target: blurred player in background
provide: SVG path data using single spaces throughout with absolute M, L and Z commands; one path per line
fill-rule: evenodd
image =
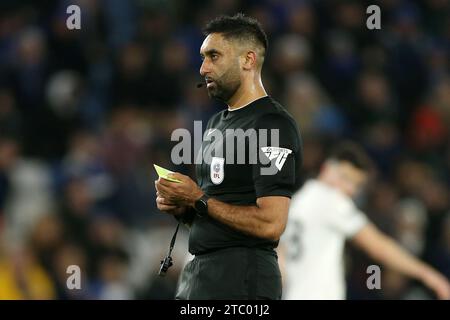
M 439 299 L 450 299 L 450 285 L 446 278 L 430 266 L 411 255 L 369 221 L 363 212 L 359 211 L 352 200 L 360 194 L 367 183 L 373 167 L 370 160 L 363 150 L 353 143 L 346 142 L 336 147 L 324 164 L 317 179 L 309 180 L 292 198 L 287 228 L 280 243 L 280 256 L 286 291 L 282 294 L 287 300 L 320 299 L 345 299 L 344 245 L 347 239 L 360 248 L 376 261 L 405 275 L 418 280 L 433 291 Z

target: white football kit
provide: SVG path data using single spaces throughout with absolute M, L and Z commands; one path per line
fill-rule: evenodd
M 345 276 L 343 260 L 345 240 L 352 237 L 368 223 L 366 216 L 357 209 L 351 198 L 337 190 L 318 180 L 310 180 L 292 197 L 289 212 L 289 217 L 286 230 L 280 241 L 286 250 L 285 269 L 285 285 L 283 291 L 283 298 L 289 300 L 297 300 L 320 299 L 332 300 L 345 299 Z

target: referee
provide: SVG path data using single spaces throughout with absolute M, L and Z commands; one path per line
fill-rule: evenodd
M 190 227 L 189 251 L 196 257 L 186 265 L 180 277 L 175 299 L 280 299 L 282 295 L 282 284 L 277 255 L 275 249 L 286 225 L 291 196 L 299 184 L 299 169 L 302 159 L 302 146 L 298 126 L 284 108 L 267 94 L 261 81 L 261 71 L 268 44 L 267 38 L 258 21 L 242 14 L 231 16 L 221 16 L 208 23 L 204 31 L 206 37 L 200 49 L 203 62 L 199 72 L 205 80 L 209 96 L 227 104 L 226 109 L 213 116 L 208 123 L 202 146 L 202 153 L 211 152 L 210 162 L 205 158 L 196 167 L 197 183 L 182 174 L 174 173 L 172 177 L 178 179 L 181 183 L 160 179 L 155 182 L 157 193 L 157 206 L 159 210 L 172 215 Z M 236 139 L 235 135 L 229 135 L 230 130 L 248 132 L 253 129 L 257 134 L 255 140 L 248 136 L 244 139 L 246 148 L 243 163 L 235 160 L 240 157 L 238 147 L 229 148 L 229 139 Z M 251 149 L 257 145 L 258 161 L 253 162 Z M 209 135 L 217 137 L 218 133 L 222 139 L 206 139 Z M 218 152 L 218 145 L 224 147 L 224 152 Z M 261 133 L 268 134 L 262 138 Z

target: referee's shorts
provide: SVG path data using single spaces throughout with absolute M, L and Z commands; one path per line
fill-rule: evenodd
M 277 300 L 281 299 L 282 293 L 282 281 L 276 252 L 272 249 L 265 249 L 241 247 L 234 247 L 217 250 L 209 253 L 198 255 L 186 265 L 180 277 L 175 298 L 180 300 L 231 299 L 248 299 L 252 300 L 261 299 L 272 299 Z

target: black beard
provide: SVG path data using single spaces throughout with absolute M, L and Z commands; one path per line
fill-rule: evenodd
M 213 98 L 222 102 L 223 102 L 227 103 L 236 92 L 238 89 L 240 85 L 240 81 L 235 81 L 225 86 L 218 82 L 215 82 L 215 87 L 208 89 L 208 94 L 210 98 Z

